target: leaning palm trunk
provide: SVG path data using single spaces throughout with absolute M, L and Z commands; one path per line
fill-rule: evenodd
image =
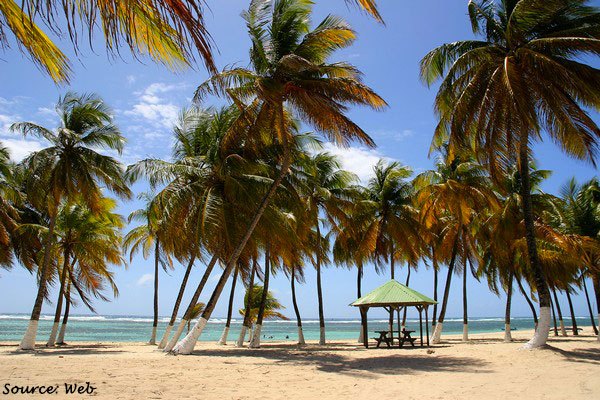
M 559 337 L 557 322 L 555 309 L 554 302 L 551 297 L 551 304 L 553 323 L 554 335 Z
M 195 256 L 191 256 L 190 260 L 184 275 L 173 310 L 170 321 L 160 342 L 157 349 L 163 349 L 168 342 L 170 334 L 176 320 L 177 315 L 184 292 L 187 285 L 187 282 L 195 260 Z
M 270 270 L 270 248 L 268 244 L 265 254 L 265 269 L 263 287 L 262 295 L 256 322 L 249 345 L 249 348 L 260 348 L 260 338 L 262 326 L 265 310 L 268 293 L 269 286 Z
M 596 300 L 596 304 L 598 315 L 598 320 L 599 328 L 600 330 L 600 273 L 593 273 L 592 277 L 592 281 Z M 598 334 L 597 339 L 598 342 L 600 342 L 600 334 Z
M 326 343 L 325 325 L 323 303 L 322 289 L 321 278 L 321 240 L 319 222 L 317 217 L 316 232 L 317 230 L 317 248 L 316 263 L 317 285 L 318 306 L 319 320 L 320 333 L 319 344 L 324 346 Z
M 559 318 L 559 323 L 562 337 L 563 336 L 567 336 L 562 313 L 559 302 L 558 301 L 558 297 L 554 288 L 552 288 L 552 292 L 557 313 Z
M 239 264 L 235 271 L 233 277 L 228 306 L 228 311 L 226 323 L 222 334 L 218 344 L 223 345 L 227 345 L 227 339 L 230 328 L 232 316 L 234 298 L 236 285 L 239 269 Z
M 433 292 L 435 302 L 433 306 L 432 326 L 432 330 L 435 330 L 435 326 L 437 322 L 437 314 L 438 286 L 438 269 L 437 262 L 433 260 L 434 278 L 434 294 Z
M 67 275 L 67 271 L 69 264 L 69 251 L 65 250 L 64 254 L 63 269 L 61 273 L 60 287 L 55 312 L 54 320 L 50 336 L 46 345 L 47 347 L 51 347 L 55 346 L 56 338 L 58 331 L 62 309 L 63 298 L 64 292 L 64 288 Z
M 156 345 L 156 337 L 158 321 L 158 292 L 159 284 L 158 280 L 159 270 L 159 242 L 160 241 L 156 240 L 155 249 L 154 283 L 154 287 L 153 318 L 153 325 L 151 337 L 149 343 L 151 345 Z
M 69 283 L 66 290 L 65 295 L 65 310 L 61 327 L 56 344 L 59 345 L 64 345 L 64 337 L 65 337 L 68 320 L 70 309 L 70 305 L 71 301 L 70 296 L 70 283 Z
M 298 345 L 305 345 L 305 341 L 303 333 L 301 317 L 300 314 L 296 298 L 295 285 L 295 267 L 296 266 L 292 265 L 291 272 L 291 287 L 292 299 L 294 311 L 296 315 L 298 332 Z
M 572 300 L 568 287 L 566 291 L 566 295 L 568 302 L 570 312 L 572 321 L 572 331 L 574 336 L 578 336 L 578 328 Z
M 174 335 L 168 343 L 163 350 L 167 352 L 172 350 L 176 344 L 189 321 L 192 310 L 198 301 L 200 295 L 218 259 L 218 257 L 215 253 L 212 257 L 194 293 L 188 307 L 185 312 L 183 317 L 179 324 L 177 329 Z
M 404 330 L 406 326 L 407 312 L 407 308 L 409 307 L 404 307 L 403 314 L 403 316 L 401 326 L 402 328 L 400 329 Z M 411 271 L 411 267 L 409 263 L 408 265 L 408 269 L 406 281 L 405 286 L 409 286 Z
M 195 345 L 213 311 L 227 281 L 240 256 L 276 191 L 289 171 L 292 161 L 289 147 L 287 141 L 287 134 L 284 123 L 284 113 L 283 104 L 280 105 L 279 116 L 281 126 L 280 133 L 282 136 L 282 146 L 284 150 L 282 165 L 280 170 L 271 186 L 261 201 L 242 239 L 233 252 L 227 263 L 224 271 L 211 296 L 201 317 L 192 331 L 179 343 L 173 348 L 173 352 L 177 354 L 191 354 Z
M 521 196 L 522 200 L 523 216 L 525 224 L 525 232 L 528 254 L 529 264 L 532 271 L 540 305 L 540 318 L 538 326 L 531 340 L 524 345 L 524 349 L 531 349 L 538 348 L 545 345 L 548 339 L 550 323 L 550 291 L 543 271 L 539 262 L 536 244 L 532 203 L 529 163 L 529 152 L 528 150 L 529 138 L 527 130 L 524 130 L 521 135 L 519 146 L 519 163 L 521 179 Z
M 467 291 L 467 260 L 465 263 L 463 273 L 463 332 L 462 341 L 468 341 L 468 314 Z
M 595 334 L 598 335 L 598 329 L 596 326 L 595 322 L 592 308 L 588 291 L 584 276 L 582 275 L 581 279 L 584 290 L 587 305 L 590 318 L 591 325 L 593 329 Z
M 54 234 L 56 219 L 56 212 L 50 219 L 47 236 L 44 241 L 44 255 L 42 264 L 39 284 L 36 298 L 28 326 L 28 327 L 19 347 L 22 350 L 33 350 L 35 346 L 35 342 L 39 320 L 45 295 L 48 277 L 49 267 L 50 263 L 51 247 L 52 238 Z
M 513 276 L 512 271 L 509 275 L 508 285 L 507 292 L 507 297 L 505 313 L 505 329 L 504 342 L 512 342 L 511 325 L 511 308 L 512 294 L 513 280 Z
M 436 322 L 435 328 L 432 339 L 432 343 L 436 344 L 440 342 L 447 305 L 451 283 L 452 276 L 457 253 L 458 241 L 458 235 L 455 240 L 450 263 L 448 267 L 448 272 L 446 280 L 443 298 L 439 316 Z
M 236 345 L 238 347 L 242 347 L 244 343 L 247 331 L 248 331 L 250 323 L 250 317 L 251 309 L 250 311 L 251 303 L 250 294 L 249 294 L 246 301 L 244 310 L 244 317 L 241 329 Z M 254 285 L 254 280 L 257 267 L 257 263 L 256 259 L 254 259 L 249 283 L 248 290 L 251 291 Z
M 537 329 L 538 324 L 538 320 L 536 310 L 534 305 L 532 301 L 527 294 L 524 288 L 520 279 L 516 279 L 518 286 L 520 291 L 524 297 L 532 313 L 532 315 L 534 322 L 535 329 Z
M 358 265 L 357 270 L 358 270 L 357 275 L 357 299 L 361 298 L 362 297 L 361 290 L 361 285 L 363 270 L 363 269 L 361 261 Z M 365 322 L 362 317 L 362 312 L 361 315 L 361 327 L 358 340 L 358 343 L 363 343 L 364 341 L 364 331 L 363 327 Z

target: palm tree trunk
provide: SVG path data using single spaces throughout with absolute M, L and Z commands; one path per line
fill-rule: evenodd
M 532 339 L 523 348 L 530 349 L 537 348 L 545 345 L 548 337 L 550 324 L 550 291 L 543 271 L 539 262 L 535 237 L 534 220 L 532 205 L 528 147 L 529 142 L 528 133 L 525 129 L 521 136 L 519 146 L 519 163 L 521 179 L 521 191 L 522 203 L 529 262 L 532 271 L 540 305 L 540 321 Z
M 206 268 L 205 272 L 202 277 L 183 316 L 174 335 L 168 343 L 163 350 L 167 352 L 171 351 L 176 344 L 180 337 L 186 325 L 190 321 L 190 317 L 192 310 L 197 303 L 200 295 L 218 259 L 217 252 L 212 257 L 209 263 Z
M 437 315 L 437 311 L 438 289 L 438 266 L 436 261 L 433 261 L 434 277 L 433 291 L 434 299 L 436 303 L 433 305 L 432 326 L 432 330 L 436 329 L 435 328 Z
M 468 314 L 467 291 L 467 278 L 468 274 L 467 273 L 468 263 L 465 257 L 465 262 L 463 268 L 463 288 L 462 292 L 463 302 L 463 334 L 462 341 L 468 341 Z
M 556 308 L 559 318 L 559 323 L 561 331 L 561 335 L 563 336 L 567 336 L 562 313 L 558 299 L 555 288 L 551 288 Z
M 212 294 L 201 317 L 192 330 L 184 339 L 173 348 L 173 352 L 177 354 L 191 354 L 195 345 L 212 313 L 223 290 L 224 286 L 253 232 L 278 188 L 289 171 L 292 161 L 290 152 L 287 141 L 287 134 L 285 130 L 283 105 L 282 104 L 279 117 L 282 125 L 281 132 L 284 139 L 282 144 L 284 151 L 282 165 L 280 170 L 271 186 L 261 201 L 243 237 L 240 242 L 236 247 L 226 265 L 225 269 Z
M 163 336 L 158 346 L 159 349 L 163 349 L 166 345 L 169 339 L 170 334 L 176 320 L 181 301 L 186 288 L 188 279 L 194 263 L 196 256 L 191 256 L 180 287 L 172 313 L 171 318 Z
M 401 323 L 402 330 L 404 330 L 406 325 L 407 313 L 407 308 L 409 307 L 404 307 L 403 313 L 402 324 Z M 407 266 L 407 275 L 405 283 L 405 286 L 409 286 L 411 271 L 411 267 L 410 262 Z
M 67 275 L 67 271 L 69 267 L 69 250 L 65 248 L 63 258 L 63 268 L 61 274 L 60 285 L 58 297 L 55 312 L 54 320 L 49 339 L 46 345 L 47 347 L 51 347 L 55 346 L 56 338 L 58 331 L 62 309 L 63 298 L 64 292 L 64 288 Z
M 596 326 L 595 322 L 592 308 L 588 291 L 584 275 L 583 274 L 581 278 L 584 291 L 585 295 L 588 309 L 590 318 L 590 321 L 595 334 L 598 335 L 598 329 Z
M 362 262 L 358 262 L 357 265 L 357 299 L 361 298 L 362 296 L 361 292 L 362 292 L 361 288 L 362 280 L 363 269 Z M 358 343 L 363 343 L 364 341 L 364 331 L 363 327 L 365 322 L 361 311 L 361 327 L 359 335 Z
M 534 321 L 535 328 L 537 331 L 538 324 L 538 320 L 536 310 L 534 305 L 532 301 L 527 294 L 523 286 L 521 281 L 517 278 L 516 280 L 519 288 L 527 303 L 531 310 Z
M 393 241 L 390 241 L 390 263 L 391 279 L 394 280 L 395 278 L 395 269 L 394 250 L 394 246 Z M 389 318 L 388 323 L 389 327 L 390 337 L 393 342 L 393 336 L 394 309 L 390 306 L 389 313 Z
M 267 243 L 267 247 L 265 253 L 265 270 L 263 284 L 263 289 L 259 309 L 255 326 L 253 331 L 252 338 L 249 345 L 249 348 L 260 348 L 260 338 L 266 303 L 268 295 L 270 272 L 271 267 L 270 262 L 270 247 Z
M 509 274 L 507 293 L 506 307 L 505 312 L 505 331 L 504 342 L 512 342 L 511 323 L 511 307 L 512 297 L 513 279 L 513 275 L 512 270 Z
M 153 325 L 151 337 L 149 343 L 151 345 L 156 345 L 156 337 L 158 321 L 158 295 L 159 281 L 158 283 L 159 275 L 159 242 L 157 238 L 155 245 L 154 280 L 154 293 L 153 316 Z
M 551 305 L 553 321 L 554 334 L 555 336 L 559 336 L 558 331 L 557 321 L 556 316 L 554 304 L 554 302 L 551 297 Z
M 234 272 L 232 284 L 230 294 L 228 306 L 228 311 L 226 323 L 221 337 L 218 344 L 223 345 L 227 345 L 227 339 L 230 328 L 232 316 L 233 307 L 235 292 L 236 284 L 240 267 L 239 264 Z
M 252 288 L 254 287 L 254 283 L 256 271 L 258 267 L 258 263 L 256 259 L 253 259 L 253 265 L 247 291 L 247 300 L 244 306 L 244 317 L 241 329 L 236 345 L 238 347 L 243 347 L 247 331 L 250 329 L 251 303 L 251 298 Z
M 46 291 L 50 263 L 51 249 L 51 244 L 54 233 L 56 220 L 56 212 L 54 212 L 49 221 L 48 232 L 44 242 L 44 255 L 41 268 L 40 279 L 36 298 L 28 326 L 26 332 L 23 337 L 19 347 L 22 350 L 33 350 L 35 346 L 35 342 L 39 320 Z
M 292 264 L 291 271 L 291 289 L 292 299 L 294 311 L 296 315 L 298 331 L 298 345 L 306 345 L 303 333 L 302 324 L 301 318 L 298 306 L 296 297 L 295 284 L 295 269 L 296 271 L 295 265 Z
M 68 320 L 70 309 L 71 302 L 70 295 L 70 286 L 71 288 L 70 281 L 67 285 L 66 293 L 64 294 L 65 298 L 65 310 L 61 327 L 56 344 L 59 345 L 64 345 L 64 337 L 65 337 Z
M 578 336 L 578 330 L 575 313 L 574 314 L 574 309 L 571 297 L 569 288 L 565 291 L 568 302 L 570 312 L 572 321 L 572 331 L 574 336 Z
M 326 345 L 325 325 L 323 305 L 322 287 L 321 280 L 321 236 L 319 222 L 318 217 L 316 224 L 317 240 L 316 268 L 317 289 L 318 301 L 319 324 L 320 328 L 320 334 L 319 345 Z
M 435 328 L 432 339 L 432 343 L 436 344 L 440 342 L 447 305 L 451 283 L 451 280 L 453 272 L 457 254 L 459 237 L 457 236 L 453 247 L 451 259 L 448 269 L 443 298 L 439 316 L 436 323 Z
M 596 310 L 598 314 L 598 319 L 599 329 L 600 331 L 600 273 L 595 272 L 597 273 L 592 273 L 592 280 L 596 301 L 596 305 L 597 309 Z M 597 339 L 598 342 L 600 342 L 600 334 L 598 334 Z

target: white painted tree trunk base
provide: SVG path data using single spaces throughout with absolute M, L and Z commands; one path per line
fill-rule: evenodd
M 298 326 L 298 345 L 304 345 L 306 344 L 305 339 L 303 333 L 303 331 L 302 326 Z
M 468 324 L 463 324 L 463 332 L 462 341 L 467 341 L 469 340 L 468 333 Z
M 319 345 L 324 345 L 326 344 L 325 327 L 320 327 L 320 334 Z
M 432 338 L 432 342 L 433 344 L 437 344 L 440 343 L 441 339 L 441 335 L 443 327 L 443 323 L 438 321 L 435 326 L 435 329 Z
M 550 323 L 551 319 L 551 311 L 550 307 L 540 307 L 540 315 L 537 328 L 532 339 L 523 346 L 523 349 L 529 350 L 536 349 L 542 347 L 546 344 L 549 334 Z
M 157 327 L 153 325 L 152 334 L 148 344 L 152 345 L 156 345 L 156 339 Z
M 237 341 L 236 344 L 237 347 L 243 347 L 247 331 L 247 327 L 244 325 L 242 325 L 240 333 Z
M 172 324 L 169 324 L 166 329 L 160 342 L 158 346 L 158 349 L 164 349 L 168 342 L 170 334 L 172 330 L 173 326 Z
M 561 336 L 565 336 L 566 338 L 567 334 L 564 324 L 564 321 L 562 320 L 558 321 L 560 322 L 560 326 Z
M 19 348 L 22 350 L 34 350 L 35 346 L 35 341 L 37 333 L 38 326 L 39 320 L 30 320 L 25 334 L 20 344 Z
M 68 324 L 63 323 L 60 330 L 57 341 L 57 344 L 61 345 L 64 344 L 64 339 L 66 331 L 67 325 Z
M 56 337 L 58 332 L 58 328 L 59 322 L 54 322 L 52 328 L 49 339 L 48 340 L 46 344 L 47 347 L 54 347 L 56 342 Z
M 504 338 L 504 342 L 512 342 L 511 325 L 509 324 L 505 324 L 505 331 Z
M 220 339 L 218 342 L 219 345 L 226 345 L 227 343 L 228 334 L 230 329 L 230 327 L 226 326 L 224 329 Z
M 259 348 L 260 346 L 260 338 L 262 326 L 261 324 L 256 324 L 253 331 L 252 336 L 252 337 L 249 344 L 249 348 Z
M 170 352 L 177 343 L 185 327 L 189 320 L 183 319 L 180 322 L 174 335 L 163 349 L 163 351 L 168 352 Z
M 206 319 L 201 317 L 194 326 L 194 327 L 176 346 L 172 349 L 172 353 L 177 354 L 187 355 L 192 353 L 197 342 L 203 330 L 206 325 L 207 321 Z

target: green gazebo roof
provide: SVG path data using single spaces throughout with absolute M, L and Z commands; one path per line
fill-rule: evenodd
M 423 305 L 432 305 L 437 303 L 437 302 L 426 296 L 394 280 L 391 280 L 358 299 L 349 305 L 358 307 L 363 306 L 395 306 L 410 305 L 414 306 Z

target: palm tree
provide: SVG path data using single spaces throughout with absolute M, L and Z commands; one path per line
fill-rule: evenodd
M 37 296 L 33 308 L 29 325 L 20 345 L 20 349 L 29 350 L 34 348 L 38 322 L 49 276 L 54 233 L 58 211 L 61 203 L 65 201 L 69 202 L 77 198 L 93 211 L 97 211 L 97 205 L 102 196 L 102 189 L 99 184 L 121 197 L 130 198 L 130 191 L 123 180 L 121 164 L 113 158 L 102 154 L 93 149 L 98 147 L 121 152 L 125 140 L 119 131 L 112 123 L 112 112 L 100 98 L 94 95 L 77 95 L 73 93 L 68 93 L 59 99 L 56 109 L 61 121 L 56 133 L 31 122 L 20 122 L 12 125 L 10 130 L 42 138 L 50 142 L 51 146 L 33 153 L 23 161 L 30 173 L 25 184 L 28 200 L 46 213 L 49 219 L 48 230 L 43 245 L 44 251 L 43 260 L 40 266 L 40 278 Z
M 159 2 L 150 0 L 133 0 L 126 3 L 95 1 L 87 2 L 84 8 L 75 0 L 33 0 L 20 3 L 14 0 L 4 0 L 0 6 L 0 38 L 3 47 L 7 46 L 5 31 L 10 31 L 21 49 L 57 83 L 68 83 L 71 73 L 70 60 L 33 20 L 41 20 L 52 32 L 67 33 L 77 54 L 81 45 L 77 30 L 87 31 L 91 40 L 100 25 L 107 49 L 114 54 L 118 54 L 123 47 L 128 47 L 136 58 L 146 54 L 155 61 L 162 63 L 174 70 L 179 70 L 192 64 L 197 53 L 210 71 L 215 70 L 211 49 L 211 42 L 203 21 L 202 5 L 200 1 L 192 0 Z
M 13 167 L 10 161 L 10 155 L 9 150 L 0 143 L 0 268 L 9 268 L 12 266 L 13 252 L 13 242 L 12 238 L 18 226 L 18 210 L 14 207 L 13 202 L 21 197 L 10 181 L 11 181 L 13 173 L 12 171 Z
M 468 340 L 468 327 L 466 293 L 466 277 L 468 266 L 478 262 L 476 238 L 477 221 L 483 214 L 483 210 L 496 207 L 496 199 L 488 179 L 482 168 L 467 155 L 453 157 L 443 152 L 436 164 L 436 169 L 424 172 L 415 178 L 415 186 L 419 189 L 417 201 L 420 206 L 421 220 L 425 229 L 433 227 L 439 232 L 435 242 L 437 246 L 434 252 L 436 258 L 448 262 L 448 270 L 442 302 L 432 341 L 436 343 L 440 341 L 449 295 L 451 280 L 457 259 L 462 268 L 463 276 L 463 340 Z
M 189 333 L 190 329 L 191 321 L 198 318 L 201 314 L 205 307 L 205 303 L 201 302 L 198 302 L 193 305 L 189 312 L 187 321 L 187 330 Z
M 240 268 L 239 264 L 234 273 L 232 279 L 232 283 L 230 293 L 228 305 L 228 310 L 226 322 L 223 332 L 220 339 L 219 338 L 218 344 L 222 345 L 226 345 L 231 323 L 233 307 L 236 285 Z
M 361 83 L 357 69 L 345 63 L 327 63 L 328 58 L 335 50 L 349 46 L 355 37 L 354 32 L 342 21 L 335 17 L 327 17 L 315 30 L 310 30 L 311 3 L 299 0 L 276 0 L 272 1 L 254 0 L 244 15 L 253 45 L 250 55 L 252 69 L 234 68 L 221 71 L 198 88 L 195 98 L 199 102 L 205 94 L 215 94 L 229 97 L 240 108 L 241 114 L 237 127 L 246 127 L 244 133 L 248 139 L 254 140 L 266 136 L 280 147 L 281 151 L 277 157 L 279 169 L 251 217 L 246 230 L 229 256 L 223 273 L 195 329 L 174 349 L 177 353 L 189 354 L 212 312 L 229 276 L 233 270 L 249 239 L 278 188 L 288 173 L 292 162 L 293 129 L 290 119 L 285 110 L 286 106 L 294 113 L 336 142 L 342 144 L 357 140 L 368 145 L 374 144 L 368 135 L 345 115 L 347 104 L 367 105 L 377 109 L 384 107 L 386 103 L 369 88 Z M 241 133 L 233 129 L 233 137 Z
M 499 169 L 518 163 L 522 179 L 522 193 L 528 257 L 540 303 L 540 327 L 525 347 L 534 348 L 544 345 L 548 336 L 550 320 L 550 293 L 539 259 L 535 240 L 529 169 L 530 142 L 541 140 L 543 131 L 570 156 L 591 162 L 595 160 L 600 130 L 584 109 L 600 109 L 600 98 L 596 95 L 600 86 L 600 72 L 584 63 L 586 54 L 595 57 L 600 37 L 598 9 L 585 0 L 551 0 L 542 2 L 533 0 L 489 1 L 470 1 L 468 7 L 473 33 L 484 37 L 480 40 L 460 41 L 440 46 L 425 56 L 421 63 L 421 77 L 428 84 L 443 78 L 434 106 L 440 118 L 435 140 L 439 142 L 449 137 L 452 151 L 468 143 L 477 149 L 476 155 L 489 167 L 494 176 Z
M 341 165 L 338 159 L 329 153 L 324 152 L 305 159 L 302 166 L 304 178 L 303 187 L 304 191 L 303 196 L 305 207 L 305 216 L 308 221 L 312 221 L 315 231 L 313 235 L 315 239 L 313 255 L 316 272 L 320 335 L 319 344 L 323 346 L 326 342 L 321 277 L 321 269 L 329 249 L 328 242 L 323 240 L 321 227 L 335 226 L 343 212 L 341 208 L 350 201 L 350 186 L 358 179 L 355 175 L 347 171 L 341 170 Z
M 129 223 L 135 220 L 141 222 L 142 224 L 130 230 L 125 236 L 123 240 L 123 247 L 125 252 L 130 251 L 130 260 L 132 260 L 136 253 L 141 250 L 144 259 L 147 259 L 154 250 L 154 268 L 153 323 L 152 333 L 148 344 L 155 345 L 158 321 L 158 300 L 159 278 L 159 264 L 166 272 L 167 268 L 172 268 L 172 262 L 171 255 L 161 240 L 162 231 L 164 223 L 161 217 L 159 207 L 154 198 L 150 194 L 144 193 L 138 197 L 146 202 L 145 207 L 132 212 L 127 219 Z
M 258 316 L 260 312 L 260 308 L 263 307 L 263 318 L 269 320 L 289 320 L 286 316 L 278 311 L 286 308 L 273 296 L 272 292 L 268 291 L 265 296 L 263 286 L 255 285 L 248 289 L 244 297 L 244 304 L 249 305 L 250 325 L 257 323 Z M 245 316 L 247 307 L 238 311 L 240 315 Z M 263 297 L 265 297 L 267 301 L 262 301 Z M 260 334 L 260 332 L 252 334 Z

